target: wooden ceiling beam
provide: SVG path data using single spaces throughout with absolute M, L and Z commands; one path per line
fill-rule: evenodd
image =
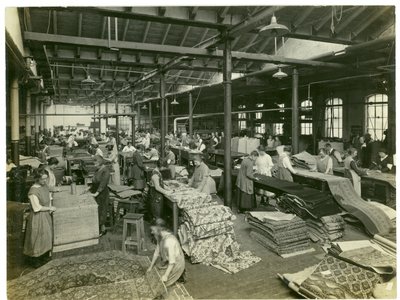
M 217 21 L 218 23 L 222 23 L 225 19 L 229 10 L 230 7 L 228 6 L 226 6 L 224 7 L 218 11 L 217 17 Z
M 191 8 L 180 8 L 181 10 L 185 9 L 187 13 L 183 14 L 180 10 L 176 12 L 172 10 L 168 11 L 168 16 L 160 16 L 158 8 L 151 12 L 150 10 L 142 11 L 140 7 L 135 7 L 133 11 L 130 12 L 118 7 L 113 8 L 93 7 L 58 7 L 53 9 L 61 10 L 87 12 L 108 17 L 115 17 L 123 19 L 127 19 L 145 21 L 168 24 L 172 24 L 185 26 L 200 27 L 206 28 L 223 29 L 232 24 L 224 24 L 215 22 L 217 19 L 216 13 L 206 10 L 202 11 L 202 19 L 197 18 L 196 20 L 190 18 L 190 11 L 194 10 Z M 240 17 L 236 16 L 236 20 Z
M 194 20 L 196 18 L 197 12 L 199 8 L 198 6 L 196 7 L 191 7 L 188 9 L 189 15 L 188 13 L 189 20 Z
M 306 7 L 301 13 L 301 15 L 294 20 L 291 25 L 291 30 L 292 32 L 296 31 L 299 26 L 306 20 L 313 11 L 316 8 L 313 6 L 309 6 L 311 7 Z
M 53 22 L 53 34 L 58 34 L 57 15 L 57 11 L 53 10 L 52 12 Z M 54 45 L 54 55 L 57 56 L 58 48 L 58 46 L 56 45 Z
M 348 27 L 350 24 L 352 22 L 360 15 L 364 12 L 367 7 L 365 6 L 363 6 L 359 8 L 349 16 L 341 21 L 335 28 L 335 32 L 336 34 L 340 34 L 344 29 L 348 29 Z
M 102 29 L 100 39 L 102 40 L 104 39 L 107 23 L 107 17 L 103 17 Z M 101 59 L 102 57 L 102 49 L 98 49 L 98 53 L 97 55 L 98 59 Z
M 142 43 L 145 43 L 151 24 L 151 22 L 147 22 L 146 25 L 146 26 L 142 39 Z M 139 52 L 136 56 L 136 59 L 139 63 L 141 60 L 141 53 Z
M 381 7 L 376 11 L 369 16 L 366 17 L 363 22 L 359 23 L 361 24 L 361 26 L 352 31 L 352 35 L 353 39 L 354 39 L 360 35 L 363 32 L 383 14 L 387 11 L 393 7 L 387 6 L 383 7 Z
M 111 46 L 120 49 L 124 49 L 141 52 L 180 55 L 179 62 L 181 62 L 183 57 L 208 57 L 222 60 L 223 56 L 223 50 L 217 50 L 211 51 L 201 48 L 181 47 L 177 46 L 143 43 L 120 41 L 111 41 Z M 88 47 L 109 48 L 108 41 L 100 39 L 67 36 L 63 35 L 56 35 L 24 31 L 24 39 L 32 41 L 41 42 L 46 44 L 73 45 L 87 45 Z M 244 61 L 260 61 L 285 64 L 298 65 L 303 65 L 319 67 L 325 67 L 340 68 L 347 67 L 344 64 L 330 63 L 308 60 L 288 58 L 274 55 L 247 53 L 243 52 L 232 51 L 232 59 L 240 59 Z

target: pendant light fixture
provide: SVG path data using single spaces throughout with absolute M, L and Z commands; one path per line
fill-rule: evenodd
M 174 105 L 178 105 L 179 103 L 174 96 L 174 100 L 169 104 Z
M 94 84 L 96 83 L 92 78 L 91 80 L 91 76 L 88 74 L 87 73 L 87 77 L 80 82 L 83 84 Z
M 141 108 L 142 110 L 146 110 L 147 108 L 146 104 L 144 104 Z
M 279 65 L 278 71 L 271 76 L 274 78 L 281 79 L 287 77 L 288 75 L 284 72 L 282 71 L 280 66 Z
M 259 32 L 263 35 L 266 36 L 271 36 L 275 37 L 284 35 L 288 33 L 289 33 L 289 31 L 288 27 L 282 24 L 277 23 L 277 20 L 274 14 L 273 15 L 271 19 L 271 23 L 268 25 L 261 28 Z

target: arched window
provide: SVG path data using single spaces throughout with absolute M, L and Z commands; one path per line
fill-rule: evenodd
M 300 107 L 300 124 L 301 134 L 304 135 L 312 135 L 312 101 L 310 100 L 305 100 L 301 102 Z
M 383 131 L 387 129 L 388 123 L 388 96 L 384 94 L 374 94 L 366 97 L 366 110 L 365 108 L 366 116 L 366 124 L 367 132 L 371 134 L 371 136 L 374 140 L 378 140 L 383 141 Z
M 342 99 L 338 98 L 331 98 L 326 101 L 325 114 L 325 136 L 328 137 L 342 138 L 343 134 L 343 103 Z

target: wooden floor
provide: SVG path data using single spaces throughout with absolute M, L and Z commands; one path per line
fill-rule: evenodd
M 227 274 L 215 268 L 199 264 L 191 264 L 188 260 L 186 265 L 187 273 L 187 282 L 183 285 L 193 298 L 199 299 L 294 299 L 298 296 L 285 286 L 281 280 L 277 278 L 277 273 L 297 272 L 308 266 L 318 263 L 325 254 L 319 244 L 314 244 L 315 252 L 285 259 L 269 251 L 249 237 L 249 226 L 244 220 L 244 214 L 239 214 L 235 223 L 235 232 L 242 250 L 250 250 L 256 255 L 262 258 L 262 261 L 245 270 L 233 275 Z M 121 220 L 102 237 L 98 245 L 53 254 L 54 259 L 67 256 L 109 250 L 121 250 L 122 224 Z M 8 279 L 12 279 L 32 271 L 24 262 L 9 253 L 8 258 Z M 366 239 L 365 235 L 353 227 L 347 226 L 345 240 Z M 146 226 L 146 246 L 148 251 L 142 254 L 151 256 L 155 246 L 151 243 L 148 226 Z M 134 249 L 130 250 L 135 253 Z

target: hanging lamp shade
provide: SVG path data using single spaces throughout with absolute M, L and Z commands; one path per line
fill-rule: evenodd
M 179 103 L 176 99 L 175 97 L 174 100 L 169 104 L 174 105 L 178 105 Z
M 259 32 L 263 35 L 266 36 L 274 36 L 272 37 L 282 36 L 288 33 L 289 33 L 289 29 L 285 25 L 277 23 L 277 20 L 274 14 L 271 19 L 271 23 L 268 25 L 261 28 Z
M 81 81 L 83 84 L 95 84 L 96 82 L 92 79 L 91 78 L 89 74 L 88 74 L 86 78 Z
M 146 110 L 147 108 L 146 104 L 144 104 L 141 108 L 141 109 Z
M 275 73 L 271 76 L 274 78 L 280 79 L 284 78 L 288 76 L 286 73 L 281 70 L 281 67 L 279 67 L 278 72 Z

